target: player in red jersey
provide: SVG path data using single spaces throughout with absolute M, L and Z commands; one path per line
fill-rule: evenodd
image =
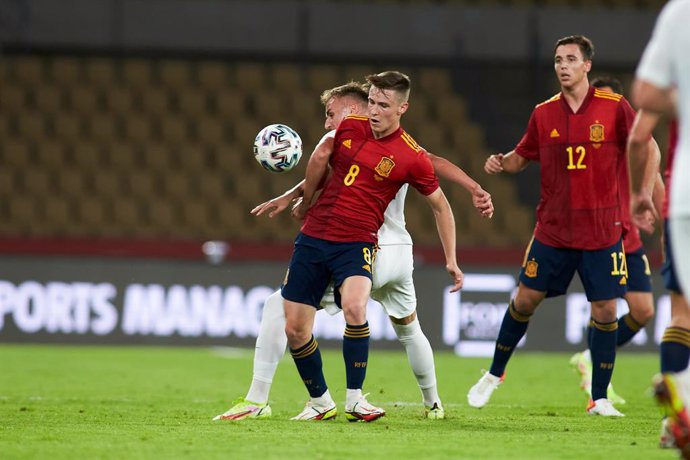
M 587 75 L 591 68 L 594 49 L 590 39 L 577 34 L 557 40 L 554 51 L 554 68 L 561 87 L 561 93 L 534 107 L 526 132 L 513 152 L 489 156 L 485 164 L 485 171 L 493 175 L 502 171 L 516 173 L 524 169 L 531 160 L 541 163 L 541 197 L 537 210 L 537 222 L 533 238 L 526 251 L 516 295 L 511 301 L 500 328 L 491 368 L 468 392 L 468 403 L 474 407 L 483 407 L 501 382 L 507 363 L 519 341 L 525 334 L 531 316 L 545 297 L 565 294 L 576 270 L 582 280 L 591 308 L 593 331 L 589 345 L 593 362 L 592 397 L 587 408 L 588 414 L 608 416 L 623 416 L 606 397 L 615 361 L 617 328 L 616 299 L 626 293 L 627 271 L 622 243 L 623 225 L 620 209 L 620 178 L 627 168 L 625 149 L 628 133 L 635 114 L 627 101 L 621 96 L 598 90 L 590 86 Z
M 651 272 L 638 227 L 631 223 L 628 171 L 621 171 L 621 189 L 622 194 L 621 211 L 628 230 L 623 241 L 628 271 L 628 288 L 625 299 L 630 311 L 618 318 L 617 348 L 627 344 L 652 317 L 654 313 L 654 301 L 652 293 Z M 658 196 L 663 196 L 663 182 L 658 171 L 660 156 L 658 146 L 648 133 L 645 138 L 638 136 L 639 140 L 636 144 L 641 149 L 650 149 L 650 165 L 652 169 L 647 187 L 650 191 Z M 572 355 L 570 362 L 581 375 L 581 387 L 591 398 L 591 385 L 592 367 L 589 349 Z M 622 85 L 617 79 L 610 77 L 597 77 L 590 82 L 591 86 L 616 94 L 624 94 Z M 655 116 L 641 110 L 637 115 L 630 133 L 631 138 L 635 136 L 635 126 L 647 118 Z M 607 392 L 608 398 L 615 404 L 624 404 L 625 400 L 616 393 L 610 383 Z M 587 327 L 588 337 L 592 334 L 592 326 Z
M 410 86 L 410 79 L 400 72 L 390 71 L 366 77 L 370 85 L 368 109 L 370 117 L 350 116 L 341 122 L 332 142 L 325 142 L 317 148 L 310 158 L 307 168 L 302 203 L 293 210 L 294 216 L 306 219 L 295 242 L 295 247 L 281 292 L 285 300 L 286 332 L 291 353 L 310 396 L 306 408 L 294 419 L 303 420 L 322 420 L 335 417 L 336 409 L 325 381 L 318 344 L 312 335 L 314 316 L 329 282 L 334 281 L 336 303 L 342 308 L 346 322 L 343 344 L 347 383 L 345 410 L 348 421 L 372 421 L 384 415 L 385 411 L 370 404 L 361 391 L 368 362 L 369 332 L 366 317 L 366 306 L 371 288 L 372 269 L 378 230 L 382 223 L 385 209 L 404 183 L 409 183 L 426 197 L 434 212 L 446 259 L 446 267 L 453 280 L 455 292 L 462 287 L 463 275 L 457 264 L 455 253 L 455 226 L 452 211 L 441 189 L 425 151 L 400 127 L 400 117 L 407 111 Z M 331 173 L 320 195 L 312 206 L 316 191 L 325 177 L 330 163 Z

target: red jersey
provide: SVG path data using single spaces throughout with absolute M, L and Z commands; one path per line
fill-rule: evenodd
M 332 174 L 314 205 L 307 212 L 305 222 L 301 229 L 302 233 L 316 238 L 337 242 L 376 242 L 378 229 L 382 224 L 387 206 L 404 183 L 409 183 L 425 196 L 434 192 L 439 186 L 431 163 L 426 154 L 407 132 L 401 129 L 381 139 L 375 139 L 371 130 L 368 117 L 348 116 L 341 123 L 335 135 L 333 151 L 329 161 L 332 169 Z
M 572 111 L 561 93 L 536 106 L 531 115 L 527 131 L 515 149 L 516 153 L 529 160 L 541 162 L 541 197 L 537 209 L 537 220 L 535 235 L 538 240 L 551 246 L 571 249 L 594 250 L 611 246 L 622 237 L 624 226 L 621 215 L 622 196 L 620 178 L 627 173 L 626 144 L 628 133 L 636 114 L 628 102 L 620 95 L 606 92 L 590 87 L 587 96 L 576 113 Z
M 669 212 L 669 202 L 671 186 L 671 179 L 674 159 L 678 138 L 678 124 L 677 119 L 671 119 L 669 126 L 669 133 L 666 166 L 664 173 L 664 179 L 666 192 L 663 204 L 662 217 L 666 219 L 669 217 L 668 210 Z

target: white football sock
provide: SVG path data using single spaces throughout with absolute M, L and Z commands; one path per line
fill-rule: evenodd
M 350 409 L 359 401 L 362 396 L 362 389 L 346 389 L 346 404 L 345 402 L 346 409 Z
M 329 390 L 326 390 L 323 395 L 319 396 L 321 397 L 312 398 L 312 403 L 318 406 L 323 407 L 329 407 L 333 405 L 334 403 L 330 394 Z
M 408 359 L 416 378 L 422 394 L 425 406 L 431 407 L 435 403 L 441 404 L 437 388 L 433 352 L 430 343 L 421 328 L 419 321 L 415 318 L 414 322 L 404 325 L 392 323 L 393 328 L 397 335 L 400 342 L 404 347 L 408 357 Z
M 683 400 L 686 405 L 690 404 L 690 366 L 682 371 L 672 374 L 675 379 L 678 388 L 680 393 Z
M 276 291 L 265 300 L 259 332 L 256 342 L 253 369 L 253 379 L 245 399 L 257 403 L 267 403 L 271 386 L 277 367 L 285 352 L 287 344 L 287 338 L 285 332 L 285 326 L 286 322 L 282 297 L 280 291 Z

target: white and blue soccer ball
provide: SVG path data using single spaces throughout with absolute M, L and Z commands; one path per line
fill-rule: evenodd
M 266 170 L 277 173 L 289 171 L 297 165 L 302 155 L 302 142 L 300 136 L 292 129 L 284 124 L 272 124 L 263 128 L 256 137 L 253 149 L 255 158 Z

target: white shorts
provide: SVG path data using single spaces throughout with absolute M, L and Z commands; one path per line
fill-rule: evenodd
M 678 282 L 687 301 L 690 302 L 690 256 L 690 219 L 690 215 L 681 215 L 670 219 L 671 241 L 671 248 L 673 252 L 673 262 L 675 266 Z
M 379 248 L 374 265 L 372 290 L 371 297 L 380 303 L 388 315 L 399 319 L 411 315 L 416 309 L 416 297 L 413 279 L 413 245 L 386 245 Z M 335 315 L 341 311 L 335 304 L 332 283 L 327 290 L 321 302 L 320 306 L 330 314 Z
M 677 278 L 686 300 L 690 301 L 690 256 L 690 210 L 690 201 L 687 197 L 690 193 L 690 183 L 685 176 L 690 169 L 690 148 L 681 140 L 677 148 L 673 169 L 670 196 L 669 220 L 671 233 L 671 249 L 673 253 L 673 261 L 675 265 Z

